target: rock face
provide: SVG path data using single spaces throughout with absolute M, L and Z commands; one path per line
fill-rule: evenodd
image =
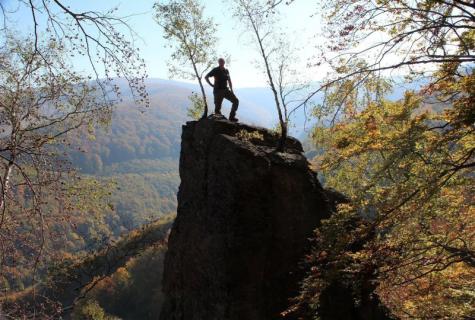
M 169 237 L 169 249 L 165 260 L 164 285 L 165 300 L 160 320 L 257 320 L 276 319 L 289 305 L 288 299 L 296 295 L 299 283 L 303 276 L 299 265 L 310 244 L 308 239 L 322 218 L 328 217 L 331 211 L 328 199 L 302 152 L 301 144 L 291 137 L 287 141 L 286 153 L 277 153 L 273 150 L 278 140 L 269 131 L 223 120 L 206 119 L 196 122 L 189 122 L 183 127 L 180 166 L 181 184 L 178 195 L 178 214 Z

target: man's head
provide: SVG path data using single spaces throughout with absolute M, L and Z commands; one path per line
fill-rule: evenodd
M 222 67 L 220 68 L 224 67 L 225 63 L 225 60 L 223 58 L 219 58 L 218 61 L 219 67 Z

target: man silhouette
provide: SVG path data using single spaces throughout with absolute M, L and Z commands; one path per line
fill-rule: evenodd
M 229 73 L 228 69 L 224 67 L 225 61 L 222 57 L 218 61 L 219 66 L 212 69 L 205 77 L 205 79 L 208 83 L 208 84 L 214 88 L 213 90 L 215 107 L 215 114 L 221 115 L 221 109 L 223 98 L 229 100 L 232 104 L 231 113 L 230 111 L 229 120 L 237 123 L 238 119 L 236 117 L 236 112 L 238 108 L 239 102 L 233 91 L 232 82 Z M 210 77 L 214 77 L 214 84 L 211 83 L 209 79 Z M 229 88 L 227 87 L 229 82 Z

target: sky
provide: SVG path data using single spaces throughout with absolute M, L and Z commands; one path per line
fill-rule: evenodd
M 170 49 L 163 48 L 167 41 L 162 38 L 162 30 L 153 19 L 153 11 L 152 7 L 155 1 L 151 0 L 118 1 L 114 0 L 64 0 L 63 3 L 69 6 L 73 10 L 77 11 L 84 10 L 95 10 L 102 11 L 118 6 L 117 16 L 127 16 L 127 20 L 138 36 L 135 45 L 140 49 L 141 57 L 145 59 L 148 73 L 151 78 L 169 79 L 167 62 L 170 58 Z M 214 19 L 218 25 L 218 55 L 230 54 L 231 59 L 228 64 L 234 86 L 238 88 L 249 87 L 261 87 L 266 86 L 265 76 L 262 71 L 256 69 L 255 61 L 259 58 L 256 48 L 252 45 L 239 23 L 233 18 L 225 1 L 221 0 L 201 0 L 205 7 L 205 14 Z M 310 16 L 316 11 L 315 1 L 309 0 L 297 0 L 289 6 L 283 6 L 281 24 L 283 29 L 288 33 L 293 44 L 301 53 L 302 74 L 305 74 L 305 56 L 311 56 L 314 50 L 314 35 L 318 32 L 319 18 Z M 31 13 L 25 9 L 15 12 L 13 24 L 23 32 L 31 31 Z M 72 64 L 86 72 L 87 62 L 76 57 Z M 12 8 L 16 6 L 17 0 L 0 0 L 1 3 Z M 304 75 L 312 80 L 318 80 L 316 75 L 308 74 Z

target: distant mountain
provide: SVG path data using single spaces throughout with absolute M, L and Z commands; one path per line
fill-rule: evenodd
M 275 107 L 274 99 L 271 90 L 267 87 L 257 87 L 253 88 L 235 88 L 234 90 L 240 101 L 238 113 L 240 121 L 252 125 L 259 126 L 271 129 L 277 125 L 278 121 L 278 116 Z M 198 85 L 194 83 L 160 79 L 148 79 L 146 83 L 149 94 L 153 105 L 156 101 L 160 105 L 160 101 L 163 97 L 164 90 L 177 91 L 185 101 L 185 106 L 189 106 L 188 97 L 191 93 L 200 91 Z M 297 112 L 292 120 L 296 126 L 290 131 L 292 135 L 299 136 L 303 130 L 304 119 L 303 112 Z M 212 112 L 214 108 L 212 88 L 205 86 L 210 112 Z M 231 104 L 225 100 L 223 104 L 223 108 L 225 115 L 229 114 Z M 186 111 L 184 115 L 186 119 Z
M 271 128 L 277 123 L 277 115 L 274 109 L 273 99 L 271 91 L 267 88 L 235 88 L 234 90 L 240 101 L 238 113 L 241 121 L 255 125 Z M 193 92 L 199 92 L 199 88 L 197 84 L 185 82 L 181 82 L 172 80 L 154 79 L 148 79 L 146 85 L 152 101 L 156 101 L 161 98 L 160 96 L 164 89 L 178 91 L 183 94 L 183 98 L 186 100 L 187 106 L 189 105 L 187 97 Z M 206 85 L 206 92 L 211 113 L 214 108 L 212 88 Z M 231 104 L 225 100 L 223 104 L 223 109 L 226 115 L 229 113 Z
M 124 101 L 114 109 L 111 123 L 108 128 L 97 128 L 92 138 L 85 129 L 71 138 L 70 161 L 83 175 L 95 177 L 103 181 L 113 181 L 117 187 L 111 193 L 112 212 L 107 214 L 106 223 L 111 233 L 116 236 L 166 214 L 174 214 L 176 210 L 176 193 L 179 185 L 178 164 L 180 149 L 181 126 L 187 121 L 186 115 L 189 102 L 187 97 L 192 91 L 167 81 L 161 81 L 148 86 L 152 106 L 143 110 L 137 107 L 127 92 L 124 82 L 118 82 L 124 89 Z M 81 228 L 83 234 L 91 233 L 95 225 L 86 225 Z
M 241 122 L 245 122 L 251 125 L 260 126 L 271 129 L 276 127 L 278 123 L 278 117 L 272 92 L 269 87 L 251 87 L 247 88 L 235 88 L 234 90 L 240 101 L 240 105 L 238 113 Z M 187 107 L 189 104 L 187 97 L 193 92 L 200 92 L 199 87 L 196 83 L 159 79 L 156 78 L 147 80 L 146 85 L 152 101 L 160 103 L 164 90 L 177 91 Z M 290 122 L 289 134 L 295 137 L 303 139 L 306 138 L 312 126 L 313 122 L 310 115 L 312 111 L 311 108 L 300 108 L 291 115 Z M 391 100 L 396 100 L 402 98 L 406 90 L 417 90 L 428 81 L 421 80 L 410 83 L 406 82 L 404 78 L 400 77 L 393 77 L 394 85 L 392 92 L 386 97 Z M 214 107 L 212 90 L 207 84 L 205 88 L 211 113 Z M 322 102 L 323 97 L 323 93 L 318 93 L 309 104 L 309 107 Z M 228 114 L 230 110 L 230 103 L 225 100 L 223 107 L 225 113 Z M 317 88 L 319 84 L 317 81 L 312 87 Z M 183 116 L 186 118 L 186 111 Z

